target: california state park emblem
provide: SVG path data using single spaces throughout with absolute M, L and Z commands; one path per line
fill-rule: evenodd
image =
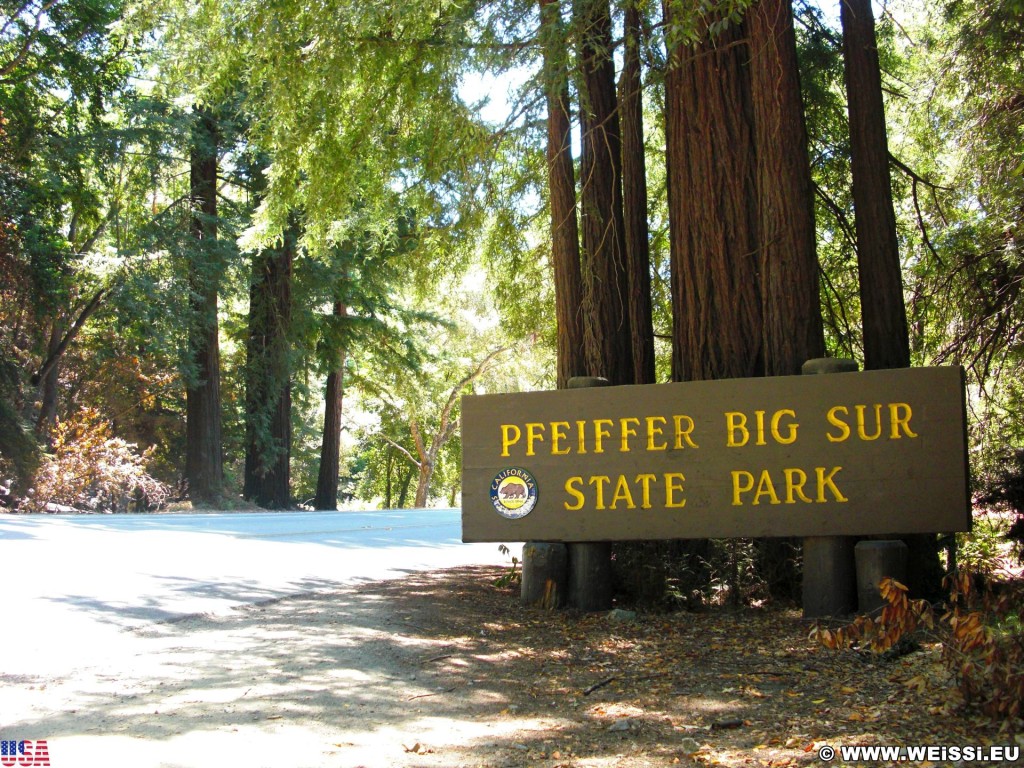
M 536 481 L 530 472 L 518 467 L 511 467 L 500 470 L 490 484 L 490 500 L 495 509 L 499 514 L 508 519 L 520 519 L 529 514 L 535 507 L 538 500 L 538 490 Z

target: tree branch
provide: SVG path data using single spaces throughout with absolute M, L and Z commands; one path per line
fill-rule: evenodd
M 464 377 L 451 391 L 448 399 L 442 413 L 439 431 L 444 431 L 447 426 L 450 414 L 462 391 L 467 385 L 481 376 L 486 370 L 494 359 L 501 354 L 510 350 L 512 347 L 502 347 L 488 354 L 476 367 L 472 372 Z
M 412 464 L 418 468 L 421 466 L 420 462 L 416 459 L 410 451 L 403 446 L 381 433 L 378 435 L 387 443 L 399 451 L 409 459 Z
M 42 382 L 57 363 L 68 347 L 78 334 L 88 319 L 100 305 L 109 290 L 102 287 L 94 296 L 81 312 L 55 349 L 45 361 L 32 380 Z
M 424 463 L 432 464 L 433 463 L 427 453 L 425 447 L 418 422 L 414 416 L 409 421 L 411 433 L 413 437 L 417 452 L 420 457 L 420 466 Z
M 838 204 L 829 197 L 816 182 L 813 186 L 815 195 L 823 202 L 836 219 L 845 238 L 855 251 L 857 242 L 854 228 L 846 214 Z
M 6 64 L 0 67 L 0 80 L 4 79 L 20 65 L 26 59 L 28 54 L 35 39 L 39 32 L 42 22 L 42 18 L 57 2 L 57 0 L 48 0 L 39 10 L 36 14 L 34 27 L 29 31 L 21 48 L 12 60 Z M 24 5 L 20 11 L 24 12 Z M 4 31 L 6 31 L 7 25 L 5 24 Z

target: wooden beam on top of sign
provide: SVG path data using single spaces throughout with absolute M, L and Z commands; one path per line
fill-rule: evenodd
M 963 378 L 960 368 L 936 367 L 807 376 L 739 379 L 464 397 L 462 407 L 464 541 L 601 541 L 684 538 L 901 534 L 968 529 L 970 519 Z

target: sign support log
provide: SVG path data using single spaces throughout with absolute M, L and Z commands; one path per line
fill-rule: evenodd
M 867 540 L 856 543 L 855 552 L 858 612 L 863 613 L 872 613 L 882 608 L 887 603 L 881 596 L 879 586 L 882 579 L 888 577 L 904 583 L 907 577 L 908 547 L 902 540 Z
M 528 541 L 524 544 L 522 558 L 521 603 L 527 606 L 544 608 L 550 610 L 565 606 L 568 578 L 568 552 L 565 543 Z
M 568 582 L 568 605 L 583 611 L 599 611 L 611 608 L 612 603 L 611 544 L 607 542 L 573 542 L 568 544 L 569 577 Z M 568 383 L 568 389 L 578 389 L 609 386 L 608 379 L 596 377 L 572 377 Z
M 815 618 L 844 615 L 852 612 L 856 605 L 856 581 L 854 551 L 854 538 L 849 536 L 809 536 L 803 538 L 802 605 L 804 618 Z M 857 362 L 848 359 L 828 358 L 818 358 L 807 361 L 802 368 L 802 375 L 849 373 L 858 372 Z

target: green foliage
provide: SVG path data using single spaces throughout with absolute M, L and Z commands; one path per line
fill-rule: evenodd
M 999 511 L 1011 516 L 1010 523 L 1005 530 L 997 530 L 1016 544 L 1018 561 L 1024 562 L 1024 449 L 1018 449 L 1003 456 L 995 472 L 987 477 L 979 502 L 984 505 L 991 505 Z
M 0 356 L 0 474 L 0 482 L 6 486 L 7 474 L 11 473 L 14 487 L 9 489 L 17 496 L 24 490 L 24 485 L 34 472 L 39 460 L 39 449 L 32 434 L 12 405 L 14 401 L 13 395 L 19 384 L 18 370 L 12 361 Z
M 473 224 L 471 189 L 476 159 L 486 144 L 486 134 L 456 95 L 473 7 L 459 4 L 335 3 L 327 14 L 294 2 L 268 4 L 251 0 L 226 0 L 204 5 L 168 3 L 171 14 L 165 43 L 169 56 L 165 66 L 182 90 L 203 102 L 217 102 L 238 82 L 243 83 L 252 124 L 252 141 L 274 156 L 256 237 L 273 237 L 297 207 L 306 213 L 306 241 L 315 252 L 392 221 L 395 209 L 413 208 L 426 233 L 441 240 Z
M 519 560 L 516 556 L 511 555 L 511 564 L 507 570 L 494 580 L 494 585 L 499 588 L 505 588 L 516 587 L 521 583 L 522 577 Z M 502 555 L 509 556 L 511 552 L 507 545 L 501 544 L 498 548 Z

